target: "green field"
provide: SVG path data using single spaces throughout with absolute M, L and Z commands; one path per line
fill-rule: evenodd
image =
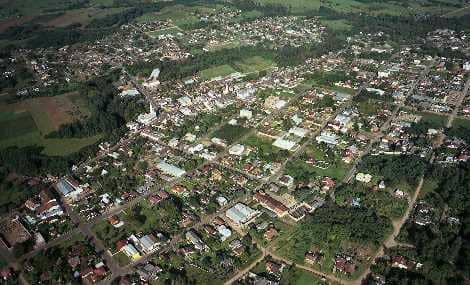
M 149 32 L 146 34 L 152 37 L 158 37 L 162 35 L 175 35 L 181 32 L 181 30 L 177 27 L 169 27 L 169 28 L 158 30 L 150 32 Z
M 163 8 L 160 12 L 155 12 L 147 13 L 136 19 L 139 22 L 148 22 L 158 20 L 164 21 L 169 19 L 174 25 L 183 27 L 193 25 L 198 23 L 201 21 L 193 14 L 197 9 L 197 7 L 188 7 L 181 5 L 175 5 L 175 6 Z
M 375 16 L 380 15 L 406 16 L 418 13 L 444 14 L 456 10 L 455 5 L 462 6 L 462 2 L 456 0 L 442 1 L 425 0 L 423 1 L 379 1 L 375 2 L 371 1 L 349 0 L 330 0 L 326 1 L 316 0 L 293 0 L 289 1 L 275 0 L 256 0 L 261 5 L 279 5 L 287 7 L 291 13 L 300 14 L 307 14 L 318 11 L 321 5 L 342 13 L 363 13 Z M 465 10 L 463 9 L 455 13 L 459 15 L 463 13 L 465 16 Z
M 210 80 L 216 77 L 221 76 L 223 77 L 231 74 L 237 72 L 236 70 L 229 65 L 225 64 L 226 65 L 221 65 L 213 67 L 203 70 L 199 72 L 199 76 L 204 80 Z
M 238 70 L 243 73 L 250 73 L 257 72 L 270 69 L 274 67 L 275 66 L 275 62 L 269 59 L 267 59 L 261 56 L 255 56 L 244 59 L 243 61 L 237 62 L 234 63 L 234 67 Z
M 49 155 L 65 155 L 73 153 L 88 145 L 93 144 L 102 138 L 102 135 L 98 135 L 84 138 L 63 138 L 51 139 L 44 137 L 49 133 L 59 128 L 61 124 L 72 122 L 89 116 L 89 112 L 86 99 L 77 93 L 70 93 L 58 96 L 34 98 L 22 101 L 12 104 L 5 104 L 0 107 L 0 149 L 12 146 L 24 147 L 35 145 L 43 147 L 43 153 Z
M 321 23 L 333 31 L 347 31 L 351 29 L 352 27 L 348 22 L 348 21 L 344 19 L 336 20 L 332 20 L 324 18 L 321 18 L 320 21 Z
M 433 113 L 415 111 L 407 108 L 405 108 L 405 110 L 410 111 L 414 114 L 416 114 L 422 116 L 421 120 L 419 121 L 421 122 L 429 124 L 430 127 L 438 129 L 440 128 L 444 128 L 448 120 L 448 116 L 446 115 L 441 115 Z
M 317 285 L 326 284 L 328 283 L 324 282 L 318 277 L 304 270 L 297 268 L 292 268 L 288 271 L 283 273 L 283 274 L 281 278 L 281 284 L 302 285 Z
M 20 112 L 16 113 L 0 113 L 0 137 L 3 139 L 8 139 L 27 134 L 36 130 L 36 125 L 32 117 L 29 112 Z

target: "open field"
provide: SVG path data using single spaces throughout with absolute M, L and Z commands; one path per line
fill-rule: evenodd
M 332 20 L 324 18 L 320 18 L 320 22 L 327 27 L 333 31 L 347 31 L 351 29 L 352 27 L 348 22 L 347 20 L 343 19 L 336 20 Z
M 171 27 L 159 30 L 152 31 L 147 33 L 150 37 L 158 37 L 162 35 L 175 35 L 181 32 L 181 31 L 182 30 L 175 26 L 176 27 Z
M 93 20 L 117 13 L 125 10 L 121 8 L 108 8 L 104 9 L 90 8 L 85 9 L 78 9 L 66 11 L 66 12 L 45 22 L 40 22 L 40 23 L 50 27 L 65 27 L 74 24 L 80 24 L 84 26 L 88 24 Z
M 19 112 L 17 113 L 0 113 L 0 137 L 3 139 L 7 139 L 23 135 L 31 132 L 36 130 L 36 125 L 32 117 L 29 112 Z
M 86 99 L 77 93 L 69 93 L 63 95 L 51 97 L 42 97 L 30 99 L 11 104 L 0 106 L 0 113 L 6 113 L 29 112 L 41 134 L 45 135 L 59 128 L 63 124 L 72 122 L 76 120 L 83 119 L 89 115 Z
M 428 123 L 431 127 L 436 128 L 444 128 L 447 122 L 448 118 L 446 115 L 441 115 L 433 113 L 423 112 L 413 110 L 405 108 L 405 110 L 409 111 L 415 114 L 422 116 L 421 121 L 422 122 Z
M 155 12 L 147 13 L 136 19 L 140 22 L 146 22 L 158 20 L 164 21 L 167 20 L 171 20 L 172 23 L 177 26 L 184 26 L 196 24 L 200 21 L 194 14 L 195 11 L 197 11 L 198 7 L 188 7 L 181 5 L 175 5 L 175 6 L 163 8 L 160 12 Z M 209 9 L 206 7 L 200 7 L 203 8 Z
M 204 80 L 209 80 L 219 76 L 226 76 L 236 72 L 236 70 L 229 65 L 225 64 L 226 65 L 222 65 L 213 67 L 203 70 L 199 72 L 200 77 Z
M 92 137 L 84 138 L 51 139 L 45 138 L 47 134 L 57 129 L 63 124 L 68 123 L 85 118 L 89 115 L 86 99 L 81 96 L 77 93 L 70 93 L 53 97 L 42 97 L 29 99 L 12 104 L 8 104 L 0 106 L 0 148 L 5 148 L 11 146 L 26 147 L 24 146 L 36 145 L 44 147 L 43 153 L 50 155 L 66 155 L 75 152 L 84 147 L 94 143 L 99 140 L 102 136 L 98 135 Z
M 258 72 L 264 70 L 270 69 L 274 67 L 275 63 L 272 61 L 261 56 L 255 56 L 244 59 L 244 60 L 239 62 L 235 62 L 234 67 L 241 72 L 246 73 Z
M 315 0 L 295 0 L 291 1 L 273 0 L 256 0 L 261 5 L 280 5 L 289 8 L 291 13 L 303 14 L 317 12 L 321 6 L 327 7 L 338 12 L 349 13 L 365 13 L 371 15 L 385 15 L 404 16 L 411 15 L 418 13 L 445 14 L 455 10 L 463 4 L 457 0 L 439 1 L 435 1 L 428 0 L 419 2 L 383 1 L 371 2 L 373 1 L 345 0 L 329 0 L 325 1 Z M 465 13 L 464 8 L 459 12 L 454 13 Z M 439 2 L 439 6 L 435 3 Z

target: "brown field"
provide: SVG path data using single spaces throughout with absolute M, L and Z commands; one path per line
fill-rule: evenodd
M 28 111 L 32 116 L 41 134 L 44 135 L 58 129 L 63 124 L 69 123 L 87 117 L 89 113 L 86 100 L 82 96 L 75 92 L 58 96 L 50 97 L 42 97 L 30 99 L 11 104 L 0 106 L 0 112 L 15 112 Z
M 90 23 L 94 19 L 103 17 L 123 10 L 119 8 L 109 8 L 105 9 L 91 8 L 87 8 L 83 9 L 70 10 L 59 16 L 41 24 L 51 27 L 65 27 L 70 25 L 79 23 L 85 26 Z
M 0 33 L 5 31 L 6 30 L 11 27 L 18 26 L 22 24 L 30 21 L 35 18 L 33 17 L 35 16 L 25 16 L 23 17 L 12 17 L 5 20 L 1 20 L 0 23 Z

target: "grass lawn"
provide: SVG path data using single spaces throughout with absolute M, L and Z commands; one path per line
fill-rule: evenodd
M 461 118 L 455 118 L 453 122 L 452 123 L 452 127 L 459 128 L 459 127 L 467 129 L 470 129 L 470 120 Z
M 275 63 L 271 60 L 265 58 L 261 56 L 255 56 L 247 58 L 240 62 L 236 62 L 234 65 L 235 68 L 241 72 L 246 73 L 258 72 L 264 70 L 270 69 L 274 67 Z
M 347 20 L 343 19 L 336 20 L 332 20 L 324 18 L 321 18 L 320 21 L 321 23 L 333 31 L 349 31 L 352 27 L 348 22 Z
M 234 40 L 232 41 L 224 42 L 219 44 L 215 44 L 208 46 L 207 47 L 208 50 L 212 51 L 216 51 L 224 49 L 231 49 L 239 47 L 241 45 L 240 41 L 236 40 Z
M 176 6 L 166 7 L 161 10 L 162 11 L 156 12 L 147 13 L 137 18 L 137 22 L 149 22 L 157 20 L 165 21 L 166 20 L 171 20 L 174 25 L 182 27 L 195 24 L 201 21 L 192 13 L 198 9 L 197 6 L 191 7 L 180 5 L 174 5 Z
M 303 13 L 306 11 L 317 11 L 320 7 L 320 0 L 292 0 L 288 1 L 280 0 L 259 0 L 255 2 L 257 2 L 261 4 L 268 5 L 272 4 L 277 5 L 282 5 L 286 6 L 291 7 L 291 11 L 295 13 Z
M 448 116 L 444 115 L 435 114 L 435 113 L 422 112 L 413 110 L 406 108 L 404 109 L 414 114 L 416 114 L 422 116 L 421 121 L 421 122 L 425 122 L 430 124 L 433 128 L 444 128 L 448 120 Z
M 22 112 L 10 113 L 0 113 L 0 137 L 3 139 L 9 139 L 27 134 L 36 131 L 36 125 L 30 113 L 26 111 L 27 112 Z
M 213 67 L 203 70 L 199 72 L 200 77 L 204 80 L 209 80 L 219 76 L 226 76 L 228 75 L 236 72 L 236 70 L 229 65 L 225 64 L 226 65 L 221 65 Z
M 119 252 L 113 255 L 113 257 L 114 260 L 118 260 L 117 261 L 120 266 L 125 266 L 129 264 L 131 260 L 130 259 L 124 252 Z
M 175 35 L 181 32 L 181 30 L 177 27 L 170 27 L 164 29 L 153 31 L 146 33 L 151 37 L 158 37 L 162 35 L 166 35 L 170 34 L 171 35 Z
M 324 282 L 320 279 L 320 278 L 304 270 L 297 268 L 292 268 L 287 272 L 283 272 L 283 274 L 281 277 L 281 282 L 285 284 L 298 285 L 315 285 L 328 284 Z

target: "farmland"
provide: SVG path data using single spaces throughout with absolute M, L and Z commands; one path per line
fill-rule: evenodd
M 2 139 L 0 141 L 0 148 L 12 146 L 22 147 L 32 145 L 36 145 L 44 147 L 43 153 L 50 155 L 65 155 L 77 151 L 83 147 L 96 142 L 102 137 L 99 135 L 87 138 L 55 139 L 51 139 L 44 137 L 49 133 L 57 129 L 63 124 L 86 118 L 89 114 L 86 99 L 81 96 L 77 93 L 70 93 L 59 96 L 51 97 L 43 97 L 25 100 L 12 104 L 2 105 L 0 108 L 0 134 Z

